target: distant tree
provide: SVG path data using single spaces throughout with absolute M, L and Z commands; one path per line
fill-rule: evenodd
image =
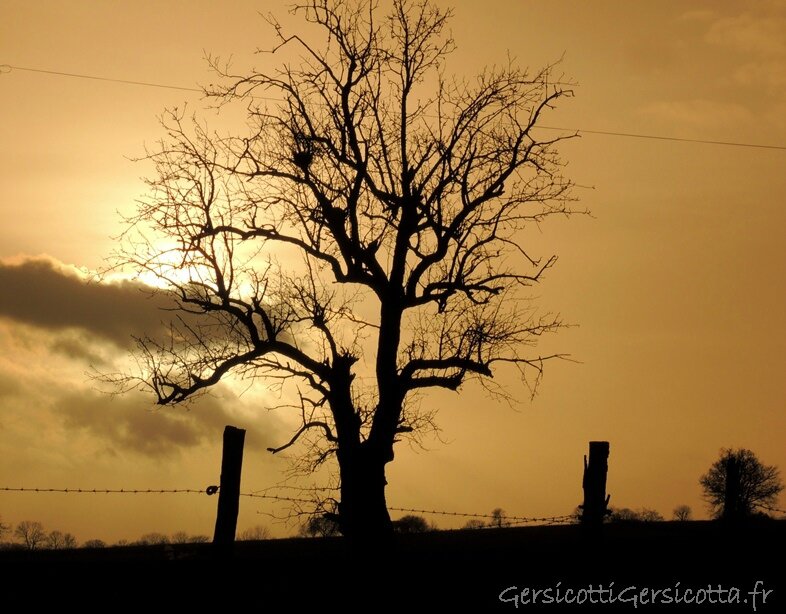
M 234 374 L 283 386 L 302 422 L 273 454 L 301 443 L 300 466 L 307 471 L 334 460 L 341 485 L 337 513 L 343 533 L 364 538 L 393 532 L 386 501 L 386 467 L 394 458 L 394 445 L 404 437 L 417 437 L 433 428 L 433 413 L 418 402 L 429 389 L 457 390 L 474 379 L 499 396 L 507 393 L 491 377 L 506 368 L 533 394 L 551 355 L 530 350 L 540 338 L 563 327 L 560 316 L 536 311 L 530 291 L 556 262 L 556 256 L 537 257 L 525 243 L 524 230 L 571 213 L 572 191 L 557 150 L 559 142 L 574 135 L 545 133 L 538 128 L 551 109 L 572 94 L 571 85 L 549 67 L 531 73 L 504 61 L 470 80 L 446 74 L 446 61 L 455 47 L 448 28 L 452 10 L 426 0 L 361 1 L 317 0 L 296 3 L 293 12 L 304 20 L 302 33 L 290 33 L 272 19 L 275 57 L 285 56 L 276 70 L 231 75 L 228 67 L 212 62 L 225 82 L 207 92 L 218 104 L 239 105 L 247 113 L 248 127 L 225 137 L 175 111 L 165 116 L 166 139 L 147 156 L 155 168 L 148 196 L 132 218 L 116 265 L 158 276 L 186 317 L 173 323 L 170 339 L 140 339 L 141 373 L 113 379 L 123 388 L 148 387 L 161 405 L 181 403 Z M 286 249 L 286 267 L 276 259 Z
M 639 520 L 643 522 L 661 522 L 666 519 L 658 511 L 646 508 L 643 508 L 638 512 Z
M 72 534 L 68 533 L 63 534 L 62 532 L 55 530 L 47 535 L 45 542 L 46 547 L 50 549 L 71 549 L 76 547 L 76 540 Z
M 428 522 L 422 516 L 412 515 L 406 515 L 401 518 L 393 522 L 394 531 L 398 533 L 402 533 L 406 534 L 411 533 L 420 533 L 429 531 L 431 528 Z
M 47 535 L 41 523 L 36 521 L 22 521 L 17 526 L 14 532 L 15 536 L 20 540 L 27 549 L 32 550 L 38 548 L 45 543 Z
M 637 510 L 633 510 L 629 508 L 612 508 L 609 508 L 611 512 L 607 519 L 610 522 L 618 522 L 622 523 L 633 522 L 656 522 L 663 521 L 664 517 L 660 513 L 655 510 L 644 508 Z
M 6 524 L 2 522 L 2 517 L 0 517 L 0 542 L 2 542 L 6 534 L 10 533 L 11 527 L 9 524 Z
M 163 545 L 169 543 L 169 539 L 166 535 L 156 532 L 152 532 L 154 533 L 149 533 L 142 536 L 134 543 L 137 545 Z
M 677 521 L 687 521 L 692 519 L 692 511 L 690 506 L 682 504 L 676 507 L 673 511 L 673 519 Z
M 490 526 L 500 528 L 505 524 L 505 511 L 501 508 L 495 508 L 491 513 L 491 517 Z
M 106 544 L 103 540 L 97 539 L 92 539 L 83 543 L 82 548 L 94 548 L 92 549 L 105 548 Z
M 270 538 L 270 531 L 266 526 L 260 525 L 256 525 L 238 533 L 236 539 L 239 541 L 250 541 L 265 540 Z
M 180 531 L 172 535 L 170 540 L 172 544 L 184 544 L 189 542 L 189 536 L 186 532 Z
M 329 537 L 339 535 L 340 531 L 339 525 L 333 515 L 314 515 L 309 518 L 304 525 L 300 527 L 299 535 L 303 537 Z
M 210 538 L 204 535 L 190 535 L 182 530 L 173 534 L 170 539 L 172 544 L 202 543 L 210 542 Z M 250 537 L 247 539 L 264 539 L 267 537 Z M 263 527 L 258 527 L 266 531 L 268 530 Z M 239 535 L 236 539 L 242 539 Z
M 609 507 L 610 513 L 607 517 L 608 522 L 631 522 L 639 520 L 638 515 L 635 511 L 629 508 L 624 508 Z
M 462 528 L 467 529 L 479 529 L 486 528 L 486 523 L 479 519 L 474 518 L 467 521 Z
M 707 502 L 714 517 L 732 520 L 738 520 L 753 516 L 757 509 L 775 506 L 778 495 L 784 488 L 777 467 L 762 464 L 753 452 L 747 449 L 722 449 L 720 457 L 700 479 L 704 498 Z

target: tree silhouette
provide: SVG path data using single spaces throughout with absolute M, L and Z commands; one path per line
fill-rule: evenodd
M 431 530 L 429 523 L 421 516 L 409 514 L 411 515 L 406 515 L 393 522 L 394 530 L 398 533 L 403 533 L 407 534 L 416 533 L 422 533 Z
M 753 452 L 747 449 L 722 449 L 720 457 L 700 479 L 704 498 L 708 503 L 714 517 L 730 520 L 739 520 L 753 515 L 758 507 L 766 507 L 773 506 L 784 487 L 779 475 L 778 467 L 763 465 Z
M 60 531 L 54 530 L 47 535 L 45 539 L 45 544 L 48 549 L 71 549 L 76 548 L 77 544 L 75 537 L 69 533 L 64 534 Z
M 692 511 L 690 506 L 682 504 L 676 507 L 673 511 L 673 516 L 674 520 L 681 521 L 687 521 L 692 519 Z
M 497 528 L 501 528 L 505 523 L 505 511 L 501 508 L 495 508 L 491 513 L 491 518 L 490 525 Z
M 510 395 L 490 378 L 500 368 L 511 368 L 533 394 L 549 357 L 531 350 L 540 337 L 563 326 L 558 315 L 537 313 L 527 292 L 556 261 L 556 256 L 537 258 L 526 245 L 522 231 L 553 216 L 570 214 L 571 184 L 564 176 L 555 145 L 566 137 L 538 131 L 542 116 L 571 91 L 550 66 L 532 74 L 509 63 L 485 71 L 473 80 L 445 77 L 444 66 L 455 44 L 446 31 L 451 12 L 425 1 L 394 0 L 387 16 L 374 3 L 315 0 L 292 8 L 307 24 L 303 34 L 289 34 L 271 17 L 278 43 L 270 52 L 283 59 L 279 70 L 236 74 L 214 57 L 211 62 L 226 85 L 207 88 L 219 105 L 241 104 L 247 109 L 247 131 L 237 135 L 218 134 L 176 109 L 163 116 L 167 137 L 145 158 L 156 166 L 147 197 L 131 220 L 117 263 L 157 277 L 173 296 L 181 312 L 167 339 L 140 339 L 141 375 L 113 380 L 127 386 L 148 386 L 161 404 L 180 403 L 206 390 L 226 376 L 262 379 L 281 388 L 302 421 L 289 440 L 271 450 L 274 454 L 300 444 L 299 467 L 307 472 L 335 456 L 340 484 L 339 521 L 344 535 L 388 535 L 392 529 L 385 499 L 385 467 L 394 457 L 394 444 L 403 437 L 417 437 L 433 426 L 433 413 L 417 402 L 428 388 L 458 389 L 470 380 L 478 380 L 493 394 Z M 318 31 L 316 44 L 304 33 Z
M 47 535 L 41 523 L 36 521 L 22 521 L 16 526 L 14 533 L 16 537 L 20 540 L 27 549 L 32 550 L 38 548 L 45 542 Z
M 314 515 L 309 518 L 304 525 L 299 528 L 299 535 L 303 537 L 329 537 L 339 535 L 340 531 L 337 523 L 332 515 Z
M 89 549 L 98 549 L 105 548 L 106 544 L 103 540 L 97 539 L 91 539 L 83 543 L 82 548 Z M 146 541 L 143 545 L 150 545 Z
M 2 517 L 0 517 L 0 543 L 4 539 L 5 535 L 9 533 L 11 529 L 11 526 L 2 522 Z
M 608 522 L 630 523 L 631 522 L 659 522 L 665 519 L 658 511 L 647 508 L 642 508 L 638 510 L 634 510 L 629 508 L 612 508 L 607 518 Z
M 266 526 L 260 525 L 256 525 L 244 530 L 238 534 L 237 539 L 239 541 L 253 541 L 270 539 L 270 531 Z

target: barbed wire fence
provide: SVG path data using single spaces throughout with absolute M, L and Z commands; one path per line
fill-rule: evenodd
M 492 514 L 405 507 L 396 507 L 390 506 L 389 511 L 443 516 L 450 517 L 493 520 L 499 524 L 489 524 L 475 528 L 519 526 L 530 524 L 544 524 L 549 525 L 573 523 L 578 517 L 574 514 L 547 516 L 496 515 Z M 197 494 L 213 495 L 218 492 L 219 487 L 211 485 L 204 489 L 183 488 L 169 489 L 145 489 L 123 488 L 115 489 L 83 488 L 46 488 L 24 487 L 0 487 L 0 492 L 51 493 L 74 494 Z M 298 503 L 311 504 L 315 503 L 315 499 L 271 494 L 257 491 L 255 492 L 240 492 L 241 497 Z

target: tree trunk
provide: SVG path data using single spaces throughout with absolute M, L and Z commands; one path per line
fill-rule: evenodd
M 392 536 L 392 524 L 387 508 L 385 496 L 386 481 L 385 476 L 385 456 L 364 443 L 351 450 L 338 450 L 341 484 L 341 499 L 339 505 L 339 521 L 342 533 L 353 541 L 361 545 L 375 543 L 386 540 Z

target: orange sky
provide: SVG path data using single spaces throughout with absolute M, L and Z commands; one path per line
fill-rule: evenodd
M 538 398 L 513 410 L 468 387 L 463 395 L 434 394 L 444 441 L 427 441 L 428 453 L 401 446 L 388 472 L 390 506 L 480 512 L 502 507 L 513 516 L 569 514 L 581 500 L 581 460 L 590 439 L 611 441 L 609 489 L 614 506 L 655 508 L 667 517 L 683 502 L 705 516 L 697 480 L 724 447 L 749 447 L 765 462 L 786 469 L 786 284 L 786 197 L 786 151 L 587 135 L 562 146 L 570 177 L 585 187 L 577 193 L 595 217 L 552 222 L 530 237 L 542 254 L 557 253 L 560 261 L 537 290 L 541 305 L 580 325 L 549 340 L 544 349 L 568 352 L 581 363 L 550 363 Z M 146 169 L 128 160 L 161 135 L 155 118 L 168 105 L 201 106 L 198 93 L 14 71 L 0 74 L 0 333 L 0 486 L 119 488 L 201 488 L 218 481 L 221 427 L 230 422 L 249 429 L 242 490 L 259 490 L 281 482 L 286 464 L 263 450 L 288 438 L 289 418 L 265 410 L 272 402 L 264 388 L 243 394 L 228 386 L 187 414 L 175 408 L 152 411 L 142 398 L 103 398 L 85 374 L 90 364 L 110 366 L 125 356 L 129 336 L 158 322 L 131 287 L 87 288 L 72 271 L 100 268 L 122 226 L 117 212 L 132 212 Z M 447 69 L 467 75 L 504 58 L 508 49 L 522 64 L 536 67 L 564 56 L 563 70 L 579 83 L 575 96 L 545 121 L 553 126 L 786 146 L 786 3 L 782 1 L 540 2 L 457 2 L 452 30 L 459 47 Z M 284 13 L 285 2 L 136 1 L 5 2 L 0 5 L 0 64 L 192 87 L 210 81 L 202 50 L 234 57 L 238 68 L 261 61 L 250 53 L 271 40 L 256 10 Z M 5 523 L 31 519 L 85 539 L 132 539 L 150 531 L 212 534 L 216 500 L 202 495 L 44 495 L 0 492 L 0 515 Z M 295 530 L 256 512 L 286 513 L 285 508 L 243 499 L 239 528 L 265 523 L 279 536 Z M 464 522 L 433 517 L 443 528 Z

